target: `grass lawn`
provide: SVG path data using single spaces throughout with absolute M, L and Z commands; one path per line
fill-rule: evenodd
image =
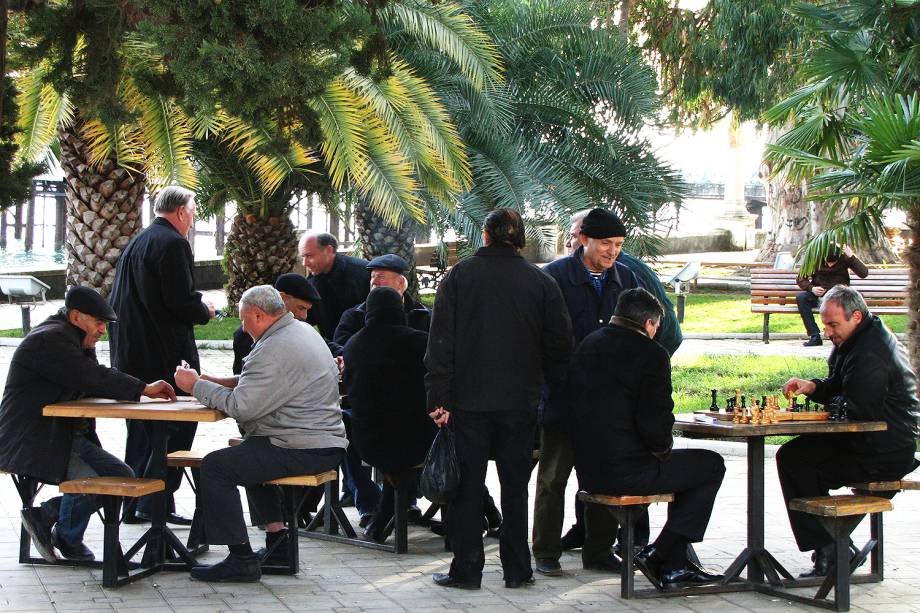
M 745 332 L 758 333 L 762 332 L 763 314 L 751 313 L 749 292 L 702 292 L 689 294 L 686 299 L 685 314 L 682 330 L 686 333 L 738 333 Z M 770 333 L 781 332 L 804 333 L 804 328 L 798 313 L 790 314 L 772 314 L 770 318 Z M 896 333 L 906 332 L 907 319 L 906 315 L 881 315 L 882 320 Z M 672 302 L 676 305 L 676 297 L 670 295 Z M 820 320 L 816 314 L 816 321 L 820 324 Z

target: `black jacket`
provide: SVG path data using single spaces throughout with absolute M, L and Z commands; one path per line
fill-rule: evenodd
M 559 287 L 552 279 L 509 247 L 493 245 L 480 249 L 472 256 L 459 261 L 442 279 L 437 292 L 425 361 L 428 371 L 426 378 L 429 408 L 442 406 L 449 410 L 483 411 L 534 410 L 538 403 L 545 370 L 568 362 L 572 345 L 571 325 Z
M 119 319 L 109 325 L 112 366 L 146 381 L 162 379 L 174 384 L 175 367 L 184 359 L 191 367 L 200 370 L 198 351 L 195 343 L 193 325 L 209 323 L 209 312 L 194 284 L 194 261 L 189 243 L 167 220 L 158 217 L 129 243 L 118 262 L 116 276 L 109 300 Z
M 855 256 L 848 256 L 841 254 L 838 260 L 830 267 L 825 261 L 810 277 L 797 279 L 798 286 L 805 291 L 810 291 L 815 287 L 821 287 L 825 289 L 829 289 L 838 284 L 850 285 L 849 269 L 851 269 L 859 278 L 866 278 L 869 273 L 867 266 Z
M 351 411 L 352 442 L 356 445 L 362 460 L 386 473 L 396 473 L 422 463 L 437 430 L 426 411 L 425 376 L 424 358 L 428 337 L 427 333 L 409 328 L 402 322 L 372 322 L 351 337 L 343 348 L 345 367 L 343 379 Z
M 588 335 L 575 351 L 569 381 L 574 421 L 573 434 L 576 467 L 580 485 L 590 491 L 609 492 L 609 483 L 633 473 L 654 467 L 668 455 L 672 446 L 673 409 L 670 362 L 667 351 L 659 344 L 646 336 L 636 324 L 617 318 L 614 324 L 608 325 Z
M 30 476 L 46 483 L 59 483 L 64 479 L 69 461 L 74 429 L 78 419 L 61 417 L 43 417 L 42 408 L 49 404 L 72 400 L 87 396 L 137 401 L 146 385 L 137 378 L 98 364 L 94 350 L 81 348 L 85 333 L 67 321 L 65 310 L 61 309 L 33 329 L 14 352 L 11 362 L 0 408 L 0 468 L 11 473 Z M 86 436 L 98 443 L 94 430 L 94 422 L 89 419 L 90 429 Z
M 333 343 L 340 346 L 344 346 L 352 336 L 365 326 L 366 301 L 360 304 L 350 308 L 343 313 L 333 336 Z M 430 327 L 431 313 L 429 309 L 409 295 L 404 295 L 403 299 L 408 328 L 428 333 Z M 341 351 L 336 355 L 341 355 Z
M 870 314 L 844 343 L 834 349 L 829 359 L 830 373 L 829 378 L 813 380 L 817 387 L 811 398 L 823 404 L 829 403 L 833 397 L 841 395 L 845 398 L 849 419 L 865 421 L 885 421 L 888 425 L 887 431 L 833 435 L 844 436 L 855 454 L 873 455 L 901 451 L 908 448 L 917 449 L 919 404 L 917 394 L 917 378 L 911 367 L 906 349 L 877 316 Z
M 313 280 L 322 300 L 310 310 L 307 322 L 318 327 L 324 339 L 333 339 L 336 328 L 344 312 L 348 309 L 363 302 L 369 293 L 370 271 L 366 269 L 368 261 L 341 254 L 336 254 L 332 267 L 328 273 L 312 275 Z
M 584 248 L 580 247 L 573 255 L 561 258 L 547 265 L 543 270 L 559 284 L 571 320 L 575 347 L 590 333 L 608 324 L 614 312 L 620 293 L 640 286 L 637 276 L 624 264 L 617 261 L 607 272 L 600 297 L 595 289 L 582 259 Z M 547 373 L 547 381 L 541 405 L 540 422 L 544 427 L 568 426 L 570 422 L 569 405 L 566 389 L 567 366 L 560 366 Z

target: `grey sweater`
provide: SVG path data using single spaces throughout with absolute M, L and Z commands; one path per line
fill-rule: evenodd
M 238 421 L 246 437 L 267 436 L 275 446 L 295 449 L 343 448 L 347 446 L 339 401 L 337 367 L 325 342 L 313 328 L 295 319 L 287 312 L 260 337 L 245 360 L 236 387 L 231 389 L 209 381 L 199 380 L 193 388 L 193 394 L 201 403 L 221 411 Z

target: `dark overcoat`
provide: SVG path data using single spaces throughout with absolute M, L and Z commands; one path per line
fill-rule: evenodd
M 443 278 L 439 286 L 433 311 L 425 363 L 427 367 L 426 383 L 429 408 L 442 406 L 449 410 L 479 411 L 536 410 L 546 370 L 568 362 L 572 346 L 572 327 L 559 287 L 553 279 L 521 256 L 515 249 L 502 245 L 491 245 L 460 261 Z
M 366 301 L 360 304 L 350 308 L 343 313 L 334 334 L 333 343 L 343 347 L 351 337 L 365 326 Z M 404 295 L 403 300 L 407 324 L 410 328 L 428 333 L 430 325 L 431 313 L 429 309 L 409 295 Z
M 659 344 L 646 336 L 638 326 L 618 323 L 606 326 L 588 335 L 575 350 L 569 378 L 569 395 L 572 405 L 575 464 L 581 486 L 589 491 L 611 493 L 610 484 L 620 478 L 652 468 L 670 451 L 672 444 L 673 409 L 670 362 L 667 351 Z
M 362 460 L 388 474 L 397 473 L 422 463 L 433 439 L 436 429 L 426 410 L 425 375 L 424 358 L 428 336 L 425 332 L 412 329 L 403 324 L 372 321 L 349 339 L 343 349 L 345 367 L 343 380 L 351 409 L 351 426 L 353 441 Z
M 324 339 L 333 339 L 337 325 L 346 310 L 364 301 L 369 293 L 370 281 L 370 271 L 366 269 L 368 261 L 338 253 L 329 272 L 312 276 L 317 290 L 322 298 L 321 302 L 313 306 L 308 315 L 307 322 L 318 327 Z
M 118 262 L 116 275 L 109 301 L 119 320 L 108 325 L 113 366 L 146 381 L 162 379 L 175 386 L 174 377 L 175 368 L 183 359 L 195 370 L 200 370 L 199 358 L 194 336 L 193 325 L 209 323 L 209 312 L 194 284 L 194 260 L 189 243 L 166 219 L 158 217 L 129 243 Z
M 13 354 L 0 408 L 0 468 L 10 473 L 29 476 L 46 483 L 59 483 L 64 479 L 69 461 L 75 424 L 80 420 L 72 418 L 42 416 L 42 408 L 49 404 L 77 399 L 86 396 L 138 401 L 146 384 L 134 377 L 99 364 L 94 350 L 81 348 L 85 333 L 68 322 L 63 309 L 34 328 L 21 343 Z M 90 429 L 87 436 L 98 444 L 93 421 L 89 419 Z
M 573 343 L 575 347 L 590 333 L 608 324 L 613 314 L 620 294 L 625 290 L 641 287 L 638 278 L 625 264 L 617 262 L 608 270 L 602 286 L 602 293 L 598 295 L 583 262 L 584 247 L 580 247 L 573 255 L 560 258 L 543 268 L 559 285 L 572 323 Z M 543 393 L 539 422 L 545 427 L 569 427 L 570 421 L 566 379 L 568 369 L 566 365 L 560 365 L 547 373 L 547 383 Z

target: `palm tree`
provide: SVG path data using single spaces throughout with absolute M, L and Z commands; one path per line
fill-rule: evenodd
M 116 263 L 128 241 L 142 229 L 141 207 L 146 190 L 173 183 L 195 187 L 197 180 L 190 158 L 191 134 L 187 118 L 172 100 L 164 96 L 143 94 L 128 72 L 124 74 L 117 87 L 117 95 L 130 120 L 105 123 L 101 118 L 85 115 L 75 106 L 71 91 L 58 91 L 50 81 L 51 63 L 44 60 L 19 78 L 19 139 L 21 160 L 34 161 L 44 158 L 54 143 L 59 150 L 58 158 L 64 173 L 66 195 L 68 260 L 66 282 L 68 286 L 81 285 L 93 287 L 107 295 L 114 280 Z M 155 61 L 148 47 L 138 40 L 131 40 L 120 49 L 121 60 L 126 63 L 150 63 Z M 87 55 L 87 46 L 79 39 L 74 48 L 73 61 L 79 73 Z
M 836 221 L 810 240 L 801 253 L 803 272 L 808 273 L 824 258 L 833 243 L 844 243 L 868 250 L 884 240 L 884 212 L 893 209 L 905 210 L 912 235 L 906 258 L 911 273 L 909 341 L 913 369 L 920 369 L 920 107 L 917 92 L 920 87 L 920 67 L 915 60 L 920 36 L 920 4 L 888 1 L 852 0 L 799 8 L 799 13 L 818 35 L 802 68 L 808 79 L 803 87 L 767 113 L 768 121 L 791 121 L 793 125 L 770 150 L 769 154 L 779 167 L 807 178 L 812 200 L 828 203 L 828 219 Z

